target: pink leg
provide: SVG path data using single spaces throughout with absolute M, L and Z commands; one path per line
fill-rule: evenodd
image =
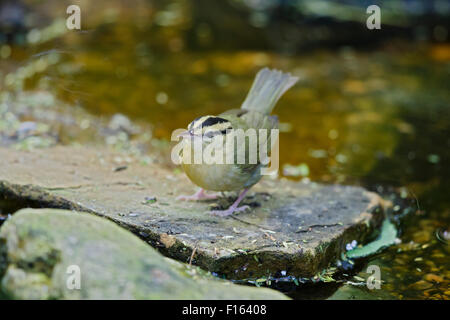
M 176 198 L 177 200 L 192 201 L 202 200 L 209 199 L 216 199 L 217 197 L 217 195 L 216 194 L 212 195 L 209 195 L 205 193 L 204 189 L 201 188 L 201 189 L 197 191 L 194 195 L 189 196 L 185 195 L 182 195 Z
M 239 212 L 244 211 L 248 209 L 250 209 L 250 207 L 246 205 L 244 206 L 238 207 L 239 203 L 242 201 L 249 189 L 249 188 L 245 189 L 244 189 L 237 199 L 228 209 L 224 210 L 216 210 L 210 211 L 210 214 L 220 216 L 224 216 L 224 217 L 232 214 L 235 212 Z

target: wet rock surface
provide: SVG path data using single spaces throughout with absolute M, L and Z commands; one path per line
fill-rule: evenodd
M 16 213 L 2 227 L 0 233 L 1 250 L 0 255 L 0 272 L 3 276 L 0 289 L 9 297 L 19 299 L 287 299 L 284 295 L 274 290 L 236 285 L 216 278 L 196 267 L 184 265 L 163 256 L 129 232 L 111 222 L 91 214 L 64 210 L 48 209 L 24 209 Z
M 354 240 L 363 243 L 383 219 L 381 198 L 359 187 L 297 183 L 293 181 L 265 179 L 254 187 L 243 203 L 252 206 L 251 211 L 225 218 L 212 216 L 206 212 L 213 207 L 225 206 L 235 199 L 231 196 L 217 201 L 184 202 L 174 200 L 178 195 L 192 193 L 197 189 L 181 172 L 170 170 L 155 164 L 144 164 L 127 155 L 100 148 L 74 147 L 57 147 L 26 152 L 0 148 L 0 157 L 9 165 L 0 167 L 0 196 L 11 199 L 21 199 L 29 205 L 70 209 L 90 212 L 107 218 L 130 230 L 166 255 L 183 262 L 189 262 L 232 279 L 243 279 L 282 274 L 298 277 L 311 277 L 337 260 L 345 249 L 345 244 Z

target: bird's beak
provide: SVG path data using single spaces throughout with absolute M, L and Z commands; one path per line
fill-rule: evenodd
M 177 138 L 187 138 L 193 135 L 187 130 L 177 135 Z

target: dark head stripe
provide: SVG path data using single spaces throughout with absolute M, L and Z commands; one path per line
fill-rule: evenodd
M 202 128 L 214 125 L 215 124 L 227 122 L 229 122 L 228 120 L 218 117 L 210 117 L 203 121 L 203 122 L 201 126 Z
M 188 129 L 191 129 L 193 127 L 197 120 L 200 120 L 198 119 L 202 118 L 202 116 L 200 116 L 196 118 L 188 125 Z
M 204 134 L 206 137 L 210 137 L 211 138 L 218 135 L 223 135 L 227 134 L 228 130 L 229 129 L 223 129 L 225 130 L 217 131 L 211 131 Z

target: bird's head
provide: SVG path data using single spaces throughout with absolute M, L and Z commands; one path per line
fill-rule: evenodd
M 207 140 L 211 139 L 215 136 L 219 135 L 223 135 L 227 133 L 227 131 L 232 129 L 231 122 L 221 117 L 208 115 L 209 116 L 205 116 L 199 117 L 192 121 L 188 126 L 188 130 L 179 135 L 184 138 L 202 138 Z

